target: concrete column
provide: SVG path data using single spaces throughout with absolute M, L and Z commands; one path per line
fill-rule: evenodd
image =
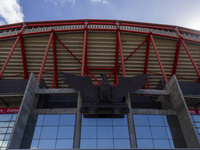
M 80 109 L 82 105 L 82 96 L 80 92 L 78 92 L 78 99 L 77 106 L 76 119 L 75 132 L 74 136 L 74 140 L 73 147 L 76 148 L 80 148 L 80 144 L 81 130 L 81 126 L 82 114 L 80 113 Z
M 126 101 L 128 105 L 129 111 L 128 115 L 127 113 L 128 124 L 129 132 L 130 144 L 131 148 L 136 148 L 137 147 L 136 142 L 136 138 L 135 134 L 134 125 L 133 117 L 131 103 L 130 95 L 129 92 L 127 98 L 126 96 Z
M 180 125 L 185 141 L 188 148 L 200 148 L 200 144 L 199 139 L 191 117 L 190 115 L 181 90 L 179 86 L 178 82 L 175 75 L 170 79 L 170 80 L 168 84 L 167 85 L 167 89 L 169 90 L 170 94 L 170 100 L 173 107 L 177 115 Z
M 22 141 L 26 125 L 31 111 L 35 105 L 35 93 L 37 84 L 35 76 L 32 73 L 27 84 L 26 88 L 21 104 L 16 120 L 10 140 L 8 144 L 8 149 L 19 149 Z

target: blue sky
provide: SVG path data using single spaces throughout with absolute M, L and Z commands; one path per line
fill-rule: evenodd
M 175 25 L 191 28 L 195 29 L 200 30 L 200 0 L 0 0 L 1 3 L 0 8 L 0 24 L 7 24 L 19 22 L 38 21 L 62 20 L 85 19 L 107 19 L 122 20 L 153 23 Z

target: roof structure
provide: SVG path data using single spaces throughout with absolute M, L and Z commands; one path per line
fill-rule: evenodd
M 172 75 L 176 75 L 179 81 L 191 81 L 200 82 L 200 76 L 199 70 L 200 64 L 200 31 L 174 26 L 114 20 L 68 20 L 66 21 L 32 22 L 26 22 L 8 25 L 0 26 L 0 79 L 27 79 L 31 73 L 35 73 L 38 83 L 42 77 L 50 88 L 58 88 L 67 87 L 63 83 L 57 76 L 61 71 L 83 76 L 90 76 L 95 84 L 99 84 L 101 79 L 99 73 L 103 73 L 107 75 L 112 85 L 117 85 L 119 77 L 129 77 L 144 74 L 150 74 L 149 82 L 146 88 L 151 89 L 155 89 L 159 81 L 164 80 L 166 84 Z

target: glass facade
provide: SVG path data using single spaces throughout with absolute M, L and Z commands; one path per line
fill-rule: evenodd
M 170 129 L 167 119 L 166 115 L 133 115 L 135 127 L 136 137 L 137 143 L 137 147 L 140 148 L 147 148 L 160 149 L 167 148 L 165 149 L 173 148 L 175 147 L 173 141 L 172 135 Z
M 17 114 L 0 114 L 0 148 L 1 150 L 6 149 L 8 142 L 10 138 L 11 133 L 16 119 Z
M 129 134 L 128 127 L 127 118 L 126 116 L 123 118 L 86 118 L 82 117 L 81 137 L 81 143 L 80 148 L 85 149 L 103 149 L 122 148 L 130 148 Z
M 69 149 L 73 148 L 74 129 L 75 127 L 75 115 L 73 114 L 64 114 L 62 115 L 38 115 L 38 118 L 36 124 L 35 129 L 32 140 L 31 147 L 29 148 L 34 149 Z
M 200 115 L 191 115 L 191 116 L 193 120 L 193 122 L 195 126 L 197 133 L 200 139 Z

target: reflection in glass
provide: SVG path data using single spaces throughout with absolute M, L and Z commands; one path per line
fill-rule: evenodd
M 10 121 L 12 116 L 12 114 L 0 114 L 0 121 Z
M 39 143 L 38 149 L 55 149 L 55 146 L 56 140 L 40 140 Z
M 150 148 L 148 149 L 153 148 L 154 148 L 152 139 L 137 139 L 137 144 L 138 148 Z
M 167 149 L 171 148 L 169 142 L 169 140 L 153 140 L 155 148 L 160 149 Z
M 73 147 L 74 130 L 75 124 L 75 115 L 69 114 L 71 115 L 65 114 L 67 115 L 38 115 L 38 117 L 36 125 L 34 132 L 32 143 L 30 148 L 33 149 L 72 149 Z
M 165 127 L 151 127 L 152 137 L 156 139 L 167 139 L 168 138 Z
M 135 127 L 136 137 L 137 138 L 152 138 L 151 135 L 150 127 Z
M 134 115 L 133 118 L 134 118 L 134 122 L 135 126 L 149 126 L 149 123 L 147 115 Z
M 86 118 L 82 117 L 81 137 L 81 141 L 80 148 L 83 149 L 101 149 L 120 148 L 130 148 L 129 134 L 128 129 L 127 117 L 121 118 Z
M 164 126 L 164 121 L 162 115 L 148 115 L 149 119 L 150 126 Z

